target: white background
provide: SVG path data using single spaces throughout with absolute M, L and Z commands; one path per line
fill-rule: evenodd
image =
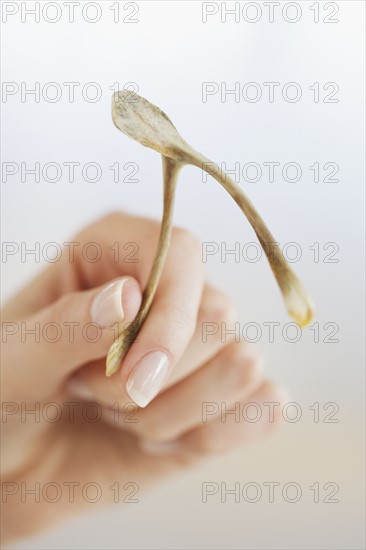
M 66 168 L 59 183 L 35 182 L 31 175 L 22 183 L 19 173 L 2 182 L 2 239 L 6 242 L 44 243 L 68 241 L 80 227 L 116 208 L 159 219 L 162 200 L 160 156 L 121 135 L 112 124 L 110 113 L 111 85 L 135 82 L 140 93 L 163 109 L 187 141 L 217 162 L 226 162 L 228 168 L 256 161 L 264 170 L 259 182 L 240 182 L 281 244 L 297 241 L 303 256 L 294 266 L 314 298 L 321 342 L 315 344 L 313 331 L 306 329 L 297 345 L 285 341 L 280 332 L 270 344 L 263 322 L 289 323 L 279 293 L 266 261 L 236 263 L 231 255 L 222 263 L 219 253 L 206 262 L 209 279 L 227 291 L 239 309 L 241 323 L 256 322 L 264 329 L 260 343 L 267 358 L 267 375 L 283 382 L 290 390 L 293 400 L 300 404 L 303 414 L 298 423 L 285 422 L 281 431 L 268 440 L 215 460 L 166 481 L 143 496 L 142 502 L 75 520 L 40 538 L 19 543 L 17 548 L 259 548 L 333 548 L 363 548 L 363 325 L 363 165 L 364 161 L 363 58 L 364 2 L 337 2 L 339 23 L 327 24 L 322 20 L 330 13 L 320 1 L 320 23 L 314 23 L 313 2 L 297 2 L 302 14 L 298 23 L 288 23 L 281 14 L 284 3 L 276 10 L 274 23 L 268 22 L 268 8 L 256 1 L 263 13 L 258 22 L 236 21 L 232 15 L 223 23 L 218 12 L 203 23 L 201 2 L 139 2 L 138 23 L 113 22 L 112 1 L 99 2 L 103 15 L 95 25 L 84 20 L 77 8 L 74 23 L 68 22 L 68 12 L 61 1 L 62 20 L 54 24 L 28 16 L 22 24 L 20 12 L 3 23 L 2 77 L 4 82 L 26 83 L 28 88 L 57 81 L 64 92 L 57 103 L 28 96 L 22 103 L 20 93 L 2 99 L 2 161 L 28 164 L 55 162 L 98 162 L 103 172 L 100 182 L 87 183 L 79 172 L 74 184 L 68 181 Z M 190 167 L 182 172 L 175 215 L 176 223 L 192 230 L 204 241 L 223 243 L 229 248 L 256 240 L 251 228 L 234 203 L 211 178 L 204 184 L 200 171 Z M 201 485 L 204 481 L 235 483 L 277 481 L 283 484 L 294 480 L 302 486 L 304 496 L 294 505 L 279 496 L 272 505 L 265 496 L 257 503 L 221 503 L 219 495 L 202 504 Z M 18 254 L 2 264 L 3 293 L 7 298 L 43 266 L 28 258 L 24 264 Z M 216 94 L 202 102 L 202 82 L 226 83 L 227 89 L 257 81 L 264 95 L 256 104 Z M 263 162 L 297 162 L 303 169 L 299 182 L 285 182 L 278 171 L 275 182 L 269 183 Z M 338 504 L 314 503 L 309 488 L 314 482 L 339 484 Z M 109 166 L 116 162 L 139 164 L 138 183 L 114 183 Z M 339 164 L 338 183 L 314 182 L 311 164 L 333 162 Z M 338 423 L 313 423 L 312 403 L 336 402 Z M 283 99 L 281 90 L 287 82 L 297 82 L 302 88 L 302 98 L 294 104 Z M 79 92 L 88 82 L 97 82 L 102 92 L 100 100 L 90 104 Z M 330 81 L 339 84 L 338 103 L 323 103 L 326 92 L 321 88 Z M 337 263 L 325 263 L 323 246 L 331 241 L 338 245 Z M 338 323 L 337 343 L 325 343 L 325 323 Z M 269 103 L 265 82 L 279 82 L 273 103 Z M 80 82 L 71 104 L 64 82 Z M 320 243 L 320 261 L 316 263 L 310 245 Z M 320 102 L 314 103 L 313 82 L 320 83 Z M 132 10 L 121 9 L 122 18 Z

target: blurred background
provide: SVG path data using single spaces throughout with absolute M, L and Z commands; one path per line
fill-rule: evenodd
M 169 479 L 145 494 L 140 502 L 77 518 L 45 535 L 17 543 L 19 549 L 185 548 L 306 549 L 364 549 L 364 287 L 364 3 L 359 1 L 317 2 L 196 2 L 190 1 L 89 2 L 79 1 L 73 15 L 65 2 L 2 2 L 2 241 L 29 248 L 70 241 L 77 230 L 112 210 L 119 209 L 159 219 L 163 205 L 160 156 L 117 132 L 111 121 L 111 93 L 127 86 L 165 110 L 184 138 L 203 153 L 230 170 L 257 207 L 316 301 L 315 323 L 295 337 L 271 272 L 264 258 L 253 262 L 255 235 L 240 211 L 215 181 L 189 166 L 181 174 L 175 216 L 176 224 L 190 229 L 215 251 L 206 261 L 208 279 L 231 295 L 239 310 L 241 326 L 252 326 L 245 334 L 263 348 L 268 376 L 285 384 L 298 408 L 297 422 L 286 419 L 280 431 L 268 439 Z M 2 258 L 2 298 L 8 298 L 48 263 L 43 258 L 17 253 Z M 258 484 L 264 492 L 257 502 L 229 497 L 221 503 L 220 493 L 202 502 L 202 483 Z M 283 497 L 282 488 L 290 482 L 302 488 L 297 503 Z M 268 498 L 268 482 L 280 483 L 273 502 Z M 269 337 L 268 323 L 278 323 L 274 338 Z M 225 255 L 225 250 L 237 249 L 241 256 Z M 70 177 L 70 163 L 76 163 L 74 177 Z M 27 12 L 38 8 L 40 18 Z

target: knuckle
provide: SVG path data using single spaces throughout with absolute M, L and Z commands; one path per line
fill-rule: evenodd
M 123 213 L 116 210 L 116 211 L 109 212 L 109 213 L 103 216 L 96 221 L 97 224 L 113 224 L 118 223 L 122 220 L 124 216 Z
M 279 423 L 283 420 L 283 414 L 282 412 L 285 405 L 290 402 L 288 394 L 285 388 L 279 384 L 269 380 L 267 380 L 262 384 L 263 400 L 264 401 L 275 403 L 280 405 L 273 408 L 273 424 L 275 425 Z
M 157 241 L 159 237 L 161 229 L 161 222 L 158 221 L 153 219 L 147 218 L 141 218 L 141 222 L 142 221 L 144 225 L 143 230 L 144 236 L 146 240 L 148 242 L 152 240 Z
M 216 289 L 210 289 L 206 291 L 201 307 L 200 316 L 203 321 L 210 321 L 219 324 L 224 322 L 229 324 L 235 320 L 236 316 L 236 311 L 234 305 L 226 294 Z
M 262 376 L 262 358 L 260 354 L 258 354 L 254 357 L 246 357 L 243 368 L 245 369 L 245 377 L 248 383 L 250 384 L 260 380 Z
M 124 219 L 124 213 L 116 211 L 113 211 L 97 219 L 79 231 L 75 237 L 82 241 L 89 239 L 91 235 L 98 234 L 99 231 L 105 228 L 118 227 Z
M 246 344 L 237 344 L 234 342 L 228 348 L 226 357 L 227 361 L 227 373 L 232 379 L 233 384 L 237 387 L 245 387 L 257 383 L 261 380 L 263 363 L 262 357 L 260 353 L 252 347 L 250 347 Z
M 201 255 L 201 244 L 199 239 L 190 231 L 183 228 L 178 227 L 174 227 L 172 231 L 172 243 L 179 248 L 184 250 L 188 250 L 191 254 L 193 253 L 200 257 Z
M 199 437 L 195 437 L 195 450 L 199 455 L 206 456 L 216 454 L 222 454 L 226 451 L 226 447 L 224 441 L 217 437 L 214 437 L 210 429 L 205 429 L 199 431 Z
M 148 405 L 147 409 L 140 410 L 139 426 L 136 423 L 136 427 L 139 433 L 140 437 L 146 438 L 150 441 L 158 442 L 162 442 L 171 439 L 171 434 L 169 428 L 166 424 L 166 422 L 163 417 L 156 418 L 156 414 L 151 414 L 151 412 Z

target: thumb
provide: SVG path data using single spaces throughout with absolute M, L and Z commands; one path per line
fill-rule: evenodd
M 21 322 L 13 323 L 3 323 L 3 341 L 6 345 L 4 365 L 8 370 L 7 375 L 17 383 L 9 385 L 15 389 L 19 398 L 19 386 L 25 389 L 29 400 L 34 392 L 41 398 L 40 393 L 46 395 L 57 388 L 58 384 L 75 369 L 87 362 L 96 360 L 106 356 L 109 348 L 116 336 L 117 330 L 132 321 L 137 314 L 141 301 L 141 290 L 136 280 L 130 277 L 122 277 L 98 288 L 66 294 L 53 303 Z M 41 386 L 45 391 L 40 391 Z

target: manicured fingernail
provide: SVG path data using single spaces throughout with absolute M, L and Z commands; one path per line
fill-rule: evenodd
M 159 351 L 155 351 L 147 354 L 135 365 L 128 379 L 126 386 L 126 390 L 133 401 L 140 407 L 144 407 L 154 398 L 161 388 L 168 372 L 168 358 L 166 354 Z
M 127 280 L 127 278 L 123 278 L 108 285 L 101 290 L 94 299 L 91 309 L 91 315 L 93 322 L 97 323 L 102 328 L 107 328 L 119 321 L 122 321 L 124 317 L 124 313 L 122 305 L 122 291 L 124 284 Z

